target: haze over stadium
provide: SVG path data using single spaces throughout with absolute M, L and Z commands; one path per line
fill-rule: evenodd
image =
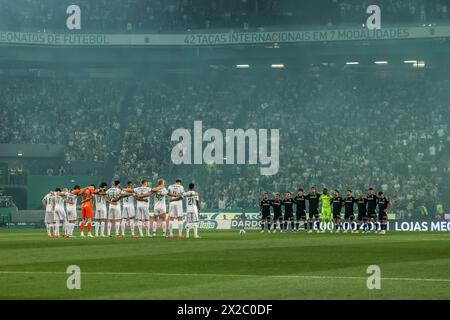
M 367 294 L 365 286 L 342 289 L 350 298 L 428 298 L 437 293 L 448 300 L 448 266 L 450 219 L 450 61 L 450 29 L 449 0 L 379 0 L 375 1 L 329 0 L 304 1 L 288 0 L 39 0 L 0 0 L 0 245 L 12 249 L 0 254 L 0 277 L 8 289 L 19 280 L 18 289 L 0 292 L 0 298 L 61 298 L 67 288 L 41 290 L 39 281 L 28 291 L 21 290 L 20 272 L 41 272 L 44 266 L 62 280 L 68 264 L 85 270 L 122 275 L 128 267 L 122 261 L 130 258 L 131 272 L 155 278 L 137 260 L 151 261 L 173 276 L 187 272 L 170 261 L 184 261 L 201 274 L 216 274 L 225 284 L 227 276 L 234 277 L 214 299 L 300 298 L 298 288 L 310 288 L 299 280 L 303 276 L 321 277 L 332 268 L 340 270 L 336 279 L 320 278 L 318 287 L 366 275 L 366 267 L 374 264 L 365 248 L 379 252 L 375 259 L 390 279 L 385 292 Z M 271 286 L 271 293 L 258 293 L 259 285 L 248 279 L 252 293 L 235 293 L 239 278 L 262 274 L 291 258 L 295 261 L 286 271 L 296 284 L 285 293 Z M 160 289 L 138 291 L 139 283 L 131 281 L 124 292 L 114 296 L 108 287 L 100 289 L 102 297 L 165 299 L 171 295 L 164 288 L 169 280 Z M 174 298 L 210 298 L 220 285 L 209 287 L 207 278 L 199 286 Z M 422 290 L 408 291 L 406 282 L 394 288 L 392 281 L 403 276 L 421 284 Z M 195 260 L 191 252 L 208 252 L 210 246 L 220 252 L 217 259 Z M 85 246 L 92 246 L 92 263 L 83 264 L 75 255 Z M 71 291 L 68 298 L 95 298 L 97 293 L 91 281 L 79 297 Z M 273 249 L 265 271 L 258 262 L 266 253 L 258 250 L 262 246 Z M 36 261 L 13 253 L 22 247 L 37 254 Z M 100 257 L 95 246 L 114 249 L 114 253 Z M 422 276 L 423 266 L 436 260 L 436 269 Z M 331 254 L 338 245 L 349 264 Z M 398 274 L 403 259 L 409 264 L 408 274 Z M 126 258 L 126 247 L 143 254 Z M 305 271 L 297 275 L 295 265 L 306 263 Z M 237 263 L 244 256 L 248 261 L 248 268 Z M 31 247 L 24 242 L 27 237 L 37 240 Z M 439 240 L 424 244 L 424 236 Z M 314 254 L 305 248 L 318 244 Z M 73 245 L 73 255 L 63 255 Z M 311 298 L 323 298 L 318 290 Z M 433 279 L 429 287 L 424 279 Z

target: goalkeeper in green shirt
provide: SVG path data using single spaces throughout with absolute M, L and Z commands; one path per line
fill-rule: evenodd
M 333 200 L 333 197 L 329 194 L 327 189 L 325 187 L 319 199 L 322 203 L 321 210 L 322 228 L 321 232 L 325 232 L 326 228 L 326 224 L 325 220 L 327 220 L 327 222 L 332 223 L 332 213 L 331 204 Z M 332 226 L 330 224 L 330 230 L 332 230 Z

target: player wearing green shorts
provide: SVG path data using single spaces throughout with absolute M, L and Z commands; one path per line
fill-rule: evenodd
M 327 189 L 325 187 L 319 199 L 322 203 L 321 210 L 322 228 L 322 232 L 325 232 L 326 224 L 325 220 L 326 221 L 330 223 L 332 223 L 332 215 L 331 204 L 333 200 L 333 197 L 329 194 Z M 330 230 L 332 230 L 332 228 L 330 225 Z

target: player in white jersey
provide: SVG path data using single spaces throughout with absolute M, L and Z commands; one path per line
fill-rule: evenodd
M 148 238 L 150 235 L 150 220 L 149 207 L 150 201 L 151 189 L 148 185 L 147 180 L 143 179 L 140 187 L 134 188 L 134 192 L 137 204 L 137 208 L 136 217 L 138 225 L 139 236 L 143 238 L 143 226 L 145 223 L 146 229 L 146 234 Z
M 111 236 L 111 231 L 112 223 L 115 222 L 115 233 L 116 237 L 119 237 L 120 231 L 120 222 L 122 217 L 121 214 L 121 207 L 120 203 L 122 192 L 120 188 L 120 180 L 115 180 L 114 183 L 114 187 L 110 188 L 106 191 L 106 201 L 109 203 L 108 220 L 107 230 L 108 236 Z
M 158 220 L 161 220 L 161 224 L 163 233 L 163 237 L 166 237 L 166 231 L 167 227 L 166 220 L 167 207 L 166 206 L 166 198 L 168 194 L 168 191 L 165 186 L 165 181 L 159 178 L 157 187 L 152 189 L 152 192 L 155 194 L 154 205 L 153 232 L 153 237 L 156 237 L 156 232 Z
M 102 182 L 99 187 L 98 192 L 94 194 L 95 206 L 95 236 L 98 237 L 99 235 L 99 228 L 100 230 L 100 236 L 105 238 L 105 228 L 107 217 L 107 213 L 106 194 L 107 184 L 106 182 Z
M 186 222 L 186 238 L 189 238 L 189 231 L 192 226 L 194 230 L 194 237 L 199 239 L 198 232 L 198 227 L 200 207 L 199 194 L 194 190 L 195 186 L 192 182 L 189 185 L 189 190 L 182 195 L 186 202 L 186 211 L 187 215 Z
M 182 238 L 183 224 L 183 202 L 180 196 L 185 192 L 184 188 L 181 183 L 182 183 L 181 179 L 177 179 L 174 184 L 173 184 L 168 187 L 169 203 L 169 238 L 173 238 L 173 232 L 174 218 L 176 217 L 178 221 L 178 238 L 180 239 Z
M 64 198 L 64 194 L 63 194 L 61 189 L 56 187 L 55 192 L 55 236 L 59 238 L 60 236 L 59 231 L 59 227 L 61 220 L 62 222 L 63 236 L 67 238 L 67 226 L 68 224 L 67 217 L 64 206 L 65 201 Z
M 67 189 L 64 189 L 63 192 L 65 199 L 66 204 L 67 220 L 68 220 L 67 227 L 67 233 L 68 237 L 73 237 L 73 232 L 77 218 L 76 205 L 77 207 L 77 195 L 75 195 Z M 77 186 L 74 186 L 73 190 L 80 190 L 80 186 L 76 185 Z
M 51 190 L 42 200 L 42 203 L 45 208 L 45 218 L 44 220 L 46 225 L 48 236 L 49 237 L 53 237 L 52 234 L 52 228 L 55 235 L 56 235 L 55 224 L 55 216 L 54 209 L 55 205 L 54 200 L 54 194 Z
M 126 236 L 125 235 L 125 229 L 127 221 L 128 221 L 131 232 L 131 237 L 135 237 L 135 221 L 134 223 L 135 215 L 135 207 L 134 203 L 135 201 L 133 185 L 132 181 L 128 181 L 127 188 L 122 191 L 122 220 L 121 224 L 122 232 L 122 237 Z

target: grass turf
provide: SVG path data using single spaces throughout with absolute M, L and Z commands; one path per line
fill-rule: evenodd
M 385 235 L 367 234 L 261 234 L 257 231 L 249 231 L 241 237 L 238 231 L 201 231 L 201 239 L 174 239 L 150 238 L 136 239 L 96 238 L 48 239 L 44 230 L 4 230 L 0 231 L 0 299 L 450 299 L 450 233 L 389 233 Z M 68 276 L 65 272 L 69 265 L 78 265 L 81 269 L 81 290 L 67 290 L 66 283 Z M 366 284 L 368 275 L 366 271 L 369 265 L 378 265 L 381 269 L 381 290 L 368 290 Z

